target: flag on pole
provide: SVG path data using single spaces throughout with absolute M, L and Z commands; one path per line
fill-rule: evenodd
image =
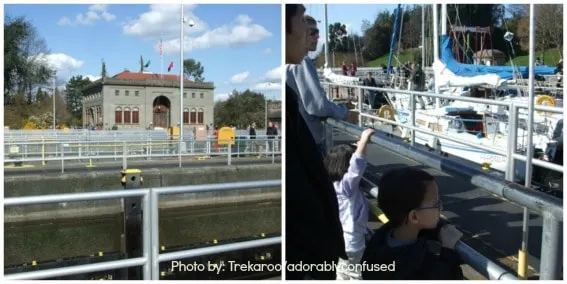
M 151 64 L 151 60 L 148 60 L 144 66 L 144 68 L 149 68 L 150 64 Z
M 173 61 L 171 61 L 168 67 L 168 72 L 170 72 L 174 65 Z

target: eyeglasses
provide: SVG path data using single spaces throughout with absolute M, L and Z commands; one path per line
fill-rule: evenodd
M 319 29 L 313 28 L 311 30 L 310 28 L 309 34 L 310 36 L 314 36 L 319 34 Z
M 442 202 L 440 198 L 433 206 L 427 207 L 420 207 L 415 209 L 415 210 L 419 210 L 434 209 L 443 210 Z

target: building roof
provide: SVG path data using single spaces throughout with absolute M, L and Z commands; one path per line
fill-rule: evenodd
M 478 51 L 474 53 L 473 57 L 475 58 L 479 58 L 493 57 L 491 56 L 498 57 L 505 57 L 505 55 L 502 51 L 495 49 L 486 49 L 484 50 Z
M 163 73 L 163 77 L 159 76 L 162 74 L 151 73 L 147 73 L 133 72 L 126 70 L 113 76 L 112 78 L 118 79 L 131 80 L 152 80 L 161 79 L 171 81 L 179 81 L 180 77 L 176 75 L 164 74 Z M 185 80 L 183 81 L 192 82 L 189 80 Z

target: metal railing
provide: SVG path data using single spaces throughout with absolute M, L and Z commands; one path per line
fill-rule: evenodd
M 561 236 L 563 216 L 563 209 L 562 200 L 538 191 L 531 190 L 518 184 L 512 183 L 479 170 L 470 168 L 466 165 L 445 158 L 420 149 L 403 142 L 390 139 L 377 130 L 377 134 L 371 137 L 371 141 L 382 147 L 423 164 L 451 175 L 463 178 L 472 184 L 477 186 L 519 205 L 527 208 L 543 216 L 543 223 L 541 251 L 541 273 L 540 279 L 560 279 L 561 268 L 558 264 L 561 250 Z M 334 127 L 352 135 L 360 136 L 364 128 L 346 122 L 328 118 L 327 123 L 327 138 Z
M 513 174 L 514 159 L 518 159 L 524 161 L 528 160 L 525 155 L 516 154 L 512 152 L 518 147 L 512 145 L 517 145 L 517 129 L 515 121 L 518 115 L 517 108 L 529 109 L 528 105 L 515 102 L 509 102 L 447 95 L 443 95 L 425 92 L 410 91 L 381 88 L 330 83 L 325 82 L 321 84 L 333 87 L 354 88 L 358 90 L 357 94 L 358 100 L 357 108 L 358 114 L 358 123 L 361 128 L 363 125 L 363 118 L 373 119 L 381 122 L 409 129 L 411 131 L 410 138 L 411 146 L 415 143 L 416 132 L 475 148 L 506 157 L 506 175 Z M 479 104 L 492 105 L 508 107 L 510 110 L 510 121 L 514 127 L 508 127 L 509 131 L 507 138 L 507 148 L 497 148 L 490 146 L 482 145 L 443 134 L 423 129 L 415 126 L 416 120 L 416 101 L 415 96 L 433 97 L 434 98 L 461 101 Z M 363 90 L 376 91 L 399 94 L 408 95 L 410 101 L 409 105 L 410 119 L 409 123 L 402 123 L 363 112 L 362 96 Z M 562 166 L 532 158 L 528 164 L 532 164 L 563 173 L 563 168 Z M 536 105 L 533 110 L 552 113 L 564 113 L 562 108 L 544 106 Z
M 61 172 L 65 171 L 65 162 L 75 161 L 88 163 L 92 167 L 93 161 L 104 160 L 112 160 L 117 161 L 122 160 L 123 168 L 127 168 L 127 160 L 133 160 L 178 157 L 180 164 L 183 157 L 201 157 L 226 156 L 230 166 L 232 156 L 261 155 L 272 158 L 272 163 L 276 162 L 274 157 L 281 154 L 281 137 L 279 136 L 269 139 L 265 136 L 254 139 L 242 139 L 238 136 L 231 145 L 217 145 L 217 139 L 196 140 L 190 139 L 183 141 L 173 140 L 161 140 L 131 141 L 118 140 L 102 141 L 64 141 L 16 142 L 5 141 L 4 148 L 4 163 L 15 163 L 19 164 L 40 162 L 44 165 L 49 161 L 61 162 Z
M 518 280 L 518 278 L 513 275 L 508 271 L 496 263 L 487 258 L 463 242 L 459 240 L 455 246 L 455 250 L 460 256 L 464 262 L 468 264 L 484 276 L 491 280 Z M 377 201 L 378 195 L 378 186 L 366 178 L 363 177 L 363 181 L 371 188 L 365 188 L 365 191 Z M 380 210 L 377 205 L 369 200 L 370 207 L 374 207 L 372 211 Z M 383 222 L 389 221 L 380 216 L 375 216 Z
M 228 244 L 161 254 L 159 252 L 159 199 L 160 195 L 219 191 L 223 191 L 269 187 L 281 187 L 281 180 L 265 180 L 263 181 L 212 184 L 171 187 L 136 189 L 115 191 L 95 192 L 71 194 L 61 194 L 21 197 L 16 197 L 4 199 L 4 207 L 70 202 L 117 199 L 131 197 L 142 197 L 142 230 L 143 234 L 142 247 L 142 257 L 91 264 L 5 275 L 4 278 L 8 280 L 41 279 L 67 276 L 77 274 L 119 269 L 138 266 L 142 266 L 144 280 L 159 280 L 159 264 L 166 261 L 207 255 L 238 250 L 281 244 L 281 237 L 276 237 Z

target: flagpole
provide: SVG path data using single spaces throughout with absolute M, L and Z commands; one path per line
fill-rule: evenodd
M 160 78 L 163 79 L 163 32 L 160 38 L 160 61 L 161 59 L 160 66 Z

